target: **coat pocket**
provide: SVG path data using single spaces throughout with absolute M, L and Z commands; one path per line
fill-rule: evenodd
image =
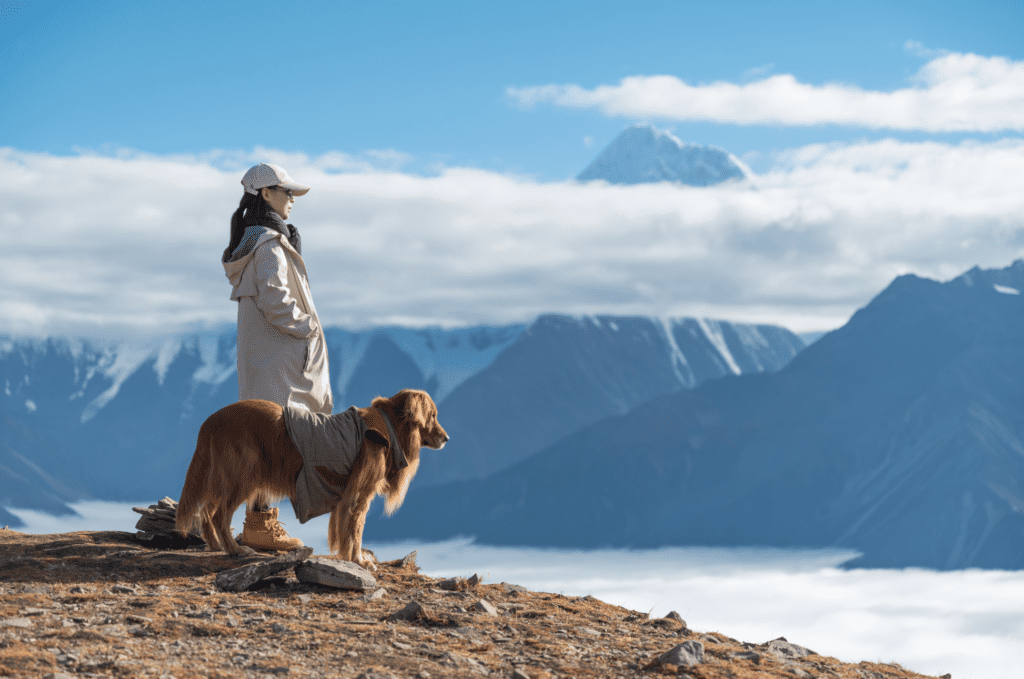
M 304 341 L 305 345 L 305 358 L 303 366 L 303 372 L 308 373 L 318 368 L 323 368 L 322 361 L 320 354 L 323 349 L 317 344 L 325 341 L 321 330 L 318 328 Z

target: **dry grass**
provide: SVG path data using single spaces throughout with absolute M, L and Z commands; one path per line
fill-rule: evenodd
M 0 676 L 43 677 L 53 673 L 88 676 L 203 678 L 212 677 L 357 677 L 364 673 L 398 677 L 510 677 L 517 668 L 533 679 L 572 677 L 688 676 L 695 679 L 825 677 L 837 679 L 915 679 L 923 676 L 894 665 L 869 663 L 849 664 L 814 654 L 793 662 L 776 659 L 762 645 L 746 644 L 720 633 L 697 633 L 672 620 L 648 620 L 645 614 L 610 605 L 591 597 L 575 598 L 536 592 L 517 592 L 498 584 L 482 584 L 454 591 L 438 589 L 438 582 L 396 562 L 381 564 L 375 576 L 389 594 L 371 602 L 361 594 L 301 583 L 291 574 L 266 580 L 255 592 L 227 593 L 214 589 L 214 574 L 252 561 L 199 550 L 154 550 L 138 544 L 131 533 L 85 532 L 55 535 L 31 535 L 0 529 L 0 626 L 0 672 Z M 688 639 L 703 642 L 706 662 L 696 667 L 650 666 L 652 659 Z M 388 622 L 387 617 L 414 599 L 428 609 L 427 617 L 411 622 Z M 469 612 L 478 599 L 485 599 L 499 609 L 500 616 Z

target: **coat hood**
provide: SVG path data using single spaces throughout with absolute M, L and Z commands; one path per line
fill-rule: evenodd
M 238 286 L 241 281 L 243 272 L 251 259 L 258 246 L 272 239 L 277 238 L 287 247 L 292 247 L 283 234 L 271 228 L 263 226 L 250 226 L 245 229 L 241 242 L 231 255 L 230 259 L 223 263 L 225 274 L 232 286 Z

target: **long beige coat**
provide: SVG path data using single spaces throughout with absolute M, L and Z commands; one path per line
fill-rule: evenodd
M 310 291 L 304 260 L 282 234 L 273 229 L 258 226 L 247 228 L 241 243 L 228 262 L 224 262 L 225 273 L 232 286 L 231 299 L 238 301 L 238 325 L 237 356 L 239 399 L 266 399 L 279 404 L 330 416 L 333 407 L 326 344 Z

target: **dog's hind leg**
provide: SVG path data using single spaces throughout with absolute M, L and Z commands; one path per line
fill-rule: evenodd
M 206 544 L 208 551 L 223 551 L 224 547 L 219 539 L 214 522 L 216 519 L 216 508 L 210 509 L 203 507 L 200 511 L 201 534 Z
M 219 538 L 226 552 L 234 556 L 250 556 L 256 554 L 255 550 L 248 546 L 239 544 L 231 533 L 231 520 L 235 511 L 242 503 L 245 498 L 239 498 L 237 493 L 233 493 L 231 497 L 226 500 L 222 500 L 218 507 L 216 519 L 214 523 Z

